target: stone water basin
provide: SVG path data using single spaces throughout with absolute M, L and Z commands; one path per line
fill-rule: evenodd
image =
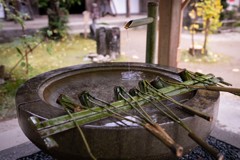
M 63 108 L 56 103 L 56 101 L 60 94 L 65 94 L 72 98 L 78 104 L 77 95 L 83 91 L 89 91 L 92 95 L 110 102 L 114 101 L 114 94 L 113 90 L 114 86 L 122 86 L 127 90 L 137 86 L 138 81 L 142 79 L 151 80 L 158 76 L 177 81 L 182 81 L 179 75 L 181 69 L 166 67 L 152 64 L 138 63 L 108 63 L 104 64 L 91 64 L 72 66 L 44 73 L 31 79 L 19 88 L 16 97 L 16 102 L 19 124 L 25 135 L 38 147 L 49 154 L 58 159 L 91 159 L 84 145 L 83 141 L 76 128 L 51 136 L 58 143 L 59 147 L 48 149 L 41 138 L 29 121 L 29 117 L 35 116 L 43 120 L 54 118 L 66 114 Z M 111 118 L 107 118 L 102 120 L 84 125 L 82 128 L 93 154 L 99 159 L 174 159 L 172 152 L 161 142 L 143 127 L 130 123 L 126 126 L 119 125 L 114 122 L 118 121 Z M 204 90 L 198 90 L 174 97 L 178 100 L 186 100 L 184 103 L 207 113 L 213 117 L 213 121 L 209 122 L 196 116 L 190 115 L 178 109 L 173 110 L 177 113 L 181 119 L 201 137 L 205 139 L 211 132 L 215 123 L 218 110 L 219 96 L 219 92 L 215 92 Z M 146 110 L 154 120 L 156 120 L 176 142 L 184 147 L 185 153 L 197 145 L 187 136 L 187 132 L 178 125 L 174 123 L 160 113 L 149 106 Z M 165 102 L 167 105 L 171 102 Z M 171 105 L 174 108 L 177 106 Z

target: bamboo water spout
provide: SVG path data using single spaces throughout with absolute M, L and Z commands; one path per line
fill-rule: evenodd
M 125 24 L 124 28 L 127 29 L 136 27 L 144 25 L 147 25 L 147 34 L 146 51 L 146 57 L 145 62 L 148 63 L 152 63 L 152 65 L 155 61 L 155 57 L 156 39 L 157 29 L 156 24 L 157 26 L 158 12 L 158 3 L 154 2 L 149 2 L 148 5 L 148 17 L 146 18 L 131 20 Z
M 146 17 L 148 18 L 144 18 L 133 20 L 131 20 L 125 24 L 124 28 L 126 29 L 138 27 L 140 26 L 149 24 L 153 22 L 154 20 L 154 18 L 150 17 Z

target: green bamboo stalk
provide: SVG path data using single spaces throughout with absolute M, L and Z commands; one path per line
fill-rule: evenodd
M 102 107 L 100 108 L 104 108 L 108 111 L 109 111 L 109 107 L 108 109 L 109 106 L 111 110 L 111 113 L 115 113 L 115 115 L 118 115 L 118 112 L 120 108 L 117 108 L 109 103 L 103 100 L 90 95 L 89 93 L 89 96 L 93 99 L 102 103 L 107 106 L 104 106 L 99 104 L 93 103 L 96 105 Z M 132 116 L 131 114 L 123 110 L 121 110 L 121 114 L 127 115 L 128 116 Z M 137 117 L 134 118 L 139 119 L 137 120 L 141 121 L 141 119 Z M 123 117 L 120 115 L 119 113 L 119 117 Z M 125 117 L 121 118 L 124 119 L 124 118 Z M 141 125 L 140 123 L 139 125 Z
M 134 100 L 132 96 L 128 93 L 121 87 L 115 87 L 116 96 L 120 98 L 120 97 L 124 99 L 126 101 L 139 113 L 143 116 L 143 123 L 136 123 L 142 126 L 155 136 L 169 148 L 177 157 L 181 157 L 183 153 L 183 147 L 176 143 L 161 126 L 153 121 L 150 117 L 135 100 L 134 103 L 136 103 L 138 107 L 138 108 L 133 105 L 132 104 L 132 103 L 125 98 L 122 94 L 124 94 L 130 97 L 130 99 L 132 99 Z M 125 119 L 121 115 L 112 110 L 111 104 L 107 104 L 107 106 L 101 106 L 103 107 L 107 108 L 105 109 L 107 110 L 118 117 L 121 117 L 118 119 Z M 98 101 L 102 102 L 104 101 L 100 100 Z M 142 110 L 138 110 L 139 107 Z M 95 105 L 97 105 L 99 106 L 96 102 Z M 106 107 L 109 106 L 110 106 L 110 108 Z M 92 101 L 91 101 L 91 102 L 95 103 Z M 147 120 L 147 121 L 144 120 L 148 119 Z M 93 96 L 92 98 L 94 98 Z M 96 98 L 95 99 L 96 101 Z
M 83 109 L 82 108 L 80 105 L 76 104 L 73 102 L 72 101 L 68 96 L 62 94 L 58 97 L 57 102 L 58 103 L 63 105 L 68 109 L 69 109 L 74 112 L 79 112 Z
M 143 121 L 143 123 L 141 122 L 133 121 L 129 119 L 124 117 L 111 109 L 115 108 L 110 105 L 112 104 L 109 104 L 99 99 L 95 98 L 92 96 L 90 97 L 101 102 L 102 104 L 102 102 L 107 105 L 106 106 L 102 106 L 95 102 L 90 99 L 88 99 L 90 103 L 93 103 L 98 106 L 103 107 L 111 113 L 117 118 L 121 120 L 124 119 L 131 122 L 136 123 L 141 126 L 142 126 L 155 136 L 169 148 L 177 157 L 181 157 L 183 153 L 183 148 L 172 139 L 168 134 L 159 124 L 155 123 L 150 119 L 151 120 L 150 123 L 146 122 Z M 115 87 L 117 88 L 114 90 L 118 90 L 120 93 L 124 93 L 130 96 L 131 97 L 129 94 L 124 91 L 120 86 L 120 88 Z M 138 108 L 134 107 L 135 110 L 138 110 L 136 109 Z M 142 107 L 140 106 L 139 106 L 140 108 Z M 121 94 L 120 96 L 122 96 Z M 124 98 L 123 96 L 122 98 Z M 88 104 L 87 102 L 86 104 Z
M 80 135 L 81 135 L 82 138 L 86 148 L 90 156 L 93 160 L 97 160 L 97 159 L 92 153 L 89 145 L 84 134 L 82 130 L 75 120 L 73 120 L 74 123 L 78 130 Z M 72 104 L 70 100 L 70 98 L 69 100 L 66 96 L 65 98 L 62 94 L 60 101 L 59 99 L 59 103 L 65 108 L 65 110 L 72 119 L 73 117 L 69 110 L 67 104 L 66 106 L 66 101 L 71 104 Z
M 165 108 L 167 112 L 166 112 L 159 107 L 150 100 L 148 100 L 151 104 L 157 108 L 157 109 L 175 122 L 179 124 L 181 126 L 188 132 L 188 136 L 198 144 L 202 147 L 215 158 L 218 159 L 222 159 L 225 157 L 215 149 L 208 144 L 195 134 L 174 112 L 172 112 L 170 108 L 169 108 L 164 104 L 160 101 L 154 97 L 152 95 L 152 99 L 158 102 Z M 142 97 L 141 94 L 147 94 L 138 90 L 138 91 L 134 92 L 139 96 Z
M 141 112 L 144 111 L 141 106 L 148 103 L 154 104 L 149 100 L 153 98 L 163 104 L 160 100 L 167 99 L 181 106 L 184 106 L 170 97 L 171 96 L 181 94 L 200 88 L 195 88 L 190 86 L 196 85 L 199 86 L 204 85 L 206 81 L 210 84 L 219 82 L 220 80 L 212 75 L 205 75 L 200 77 L 194 77 L 194 80 L 186 81 L 179 85 L 166 87 L 159 89 L 154 88 L 150 83 L 144 80 L 144 85 L 148 84 L 147 85 L 147 89 L 143 88 L 145 92 L 150 92 L 142 96 L 131 96 L 121 88 L 120 97 L 125 100 L 115 102 L 111 104 L 104 102 L 105 105 L 100 105 L 93 101 L 87 97 L 85 97 L 87 101 L 86 103 L 90 109 L 89 109 L 76 113 L 71 114 L 67 108 L 66 109 L 68 116 L 63 116 L 49 120 L 41 122 L 37 119 L 32 117 L 30 118 L 35 125 L 39 133 L 43 138 L 48 139 L 52 135 L 72 128 L 77 127 L 84 140 L 84 136 L 79 126 L 80 125 L 95 121 L 104 118 L 111 116 L 115 117 L 121 120 L 123 119 L 128 120 L 119 113 L 129 110 L 133 108 Z M 159 124 L 153 123 L 152 120 L 145 117 L 147 113 L 144 113 L 144 119 L 148 119 L 148 121 L 143 123 L 137 123 L 144 127 L 159 139 L 175 153 L 179 157 L 182 155 L 183 151 L 182 147 L 175 143 L 173 139 L 169 136 Z M 169 112 L 168 114 L 164 113 L 171 119 L 179 124 L 189 132 L 189 136 L 194 140 L 201 145 L 215 157 L 222 158 L 222 155 L 221 155 L 193 133 L 173 112 Z M 72 109 L 77 105 L 73 103 L 68 98 L 62 96 L 61 98 L 65 101 L 61 104 Z M 89 152 L 90 156 L 94 159 L 95 158 L 93 155 L 91 156 L 91 151 L 85 139 L 84 142 Z M 152 95 L 148 95 L 151 92 L 159 96 L 155 97 Z M 124 98 L 123 94 L 127 95 L 130 98 Z M 98 100 L 95 98 L 90 96 L 94 100 Z M 136 102 L 136 105 L 131 104 Z M 187 85 L 190 88 L 186 88 Z
M 231 84 L 223 81 L 224 80 L 220 77 L 218 77 L 219 83 L 215 82 L 217 81 L 207 80 L 211 82 L 212 83 L 208 83 L 207 87 L 206 84 L 192 85 L 183 85 L 188 88 L 200 89 L 204 89 L 212 91 L 216 91 L 225 92 L 231 93 L 235 95 L 240 96 L 240 89 L 238 88 L 230 87 L 226 87 L 218 84 L 220 83 L 229 86 L 231 86 Z M 151 82 L 151 85 L 158 89 L 161 88 L 162 85 L 160 84 L 166 83 L 170 85 L 182 85 L 181 83 L 177 82 L 168 81 L 158 77 L 158 78 Z M 219 86 L 216 86 L 217 85 Z
M 149 115 L 145 112 L 139 104 L 137 100 L 136 100 L 121 87 L 116 87 L 117 89 L 115 90 L 118 90 L 118 95 L 123 99 L 142 116 L 147 122 L 152 124 L 153 122 L 153 121 Z M 124 97 L 122 93 L 126 94 L 130 99 L 129 101 L 128 99 Z M 137 105 L 137 106 L 136 108 L 134 104 L 133 106 L 133 103 Z
M 175 100 L 169 96 L 166 95 L 160 92 L 158 92 L 158 90 L 152 86 L 151 85 L 151 84 L 146 81 L 145 82 L 146 86 L 144 87 L 147 87 L 149 91 L 153 92 L 154 93 L 160 97 L 168 100 L 171 101 L 179 106 L 180 106 L 185 110 L 190 113 L 194 115 L 196 115 L 206 120 L 211 121 L 212 121 L 212 117 L 211 117 L 208 115 L 204 113 L 194 109 L 191 107 L 180 103 Z
M 92 103 L 95 105 L 105 109 L 107 111 L 112 115 L 110 116 L 114 116 L 114 117 L 119 119 L 121 120 L 125 120 L 129 121 L 133 123 L 135 123 L 139 125 L 143 126 L 144 122 L 143 124 L 140 120 L 139 122 L 135 121 L 132 120 L 123 116 L 117 112 L 115 107 L 113 106 L 111 106 L 111 104 L 105 102 L 99 99 L 94 98 L 94 99 L 104 103 L 105 104 L 107 105 L 103 106 L 105 105 L 101 105 L 91 100 L 88 101 Z M 130 116 L 132 116 L 131 114 Z
M 39 133 L 42 137 L 47 137 L 51 135 L 58 134 L 56 133 L 62 132 L 75 127 L 74 123 L 71 121 L 75 120 L 79 125 L 81 125 L 95 121 L 104 118 L 109 117 L 110 115 L 107 111 L 101 108 L 97 107 L 93 107 L 90 111 L 90 109 L 84 110 L 80 112 L 73 113 L 73 118 L 68 118 L 70 117 L 66 115 L 40 122 L 40 125 L 37 125 L 36 127 Z M 184 88 L 186 87 L 180 86 L 170 86 L 157 90 L 162 93 L 163 93 L 168 96 L 172 96 L 185 93 L 193 90 L 195 89 Z M 131 109 L 132 107 L 123 100 L 119 101 L 117 101 L 110 104 L 121 110 L 125 111 Z M 143 105 L 147 103 L 144 99 L 140 99 L 136 97 L 132 98 L 137 101 L 141 105 Z M 185 85 L 198 84 L 198 81 L 192 80 L 194 81 L 188 81 L 182 83 Z M 204 78 L 208 79 L 212 79 L 213 77 L 214 76 L 205 75 Z M 158 97 L 159 101 L 162 98 Z M 213 80 L 217 81 L 217 78 Z
M 149 2 L 148 5 L 148 17 L 134 20 L 131 20 L 125 24 L 124 28 L 127 29 L 136 27 L 144 25 L 147 25 L 147 32 L 146 49 L 146 53 L 145 62 L 148 63 L 154 63 L 156 43 L 156 35 L 157 28 L 156 30 L 158 18 L 158 3 L 156 2 Z
M 157 31 L 158 13 L 158 3 L 154 2 L 149 2 L 148 5 L 148 17 L 152 17 L 153 18 L 153 22 L 147 25 L 147 33 L 146 50 L 146 54 L 145 61 L 146 63 L 150 63 L 154 64 L 155 63 L 155 59 L 156 41 Z
M 198 80 L 199 82 L 204 81 L 204 83 L 208 85 L 212 85 L 215 84 L 220 86 L 223 87 L 223 85 L 221 84 L 228 85 L 232 85 L 226 82 L 224 82 L 222 78 L 217 78 L 218 80 L 218 82 L 213 81 L 210 79 L 208 79 L 208 80 L 203 77 L 204 74 L 198 72 L 194 73 L 190 71 L 186 70 L 185 73 L 189 78 L 190 76 L 190 79 L 194 80 Z M 210 75 L 215 76 L 212 74 L 207 74 Z M 198 78 L 200 77 L 201 79 Z

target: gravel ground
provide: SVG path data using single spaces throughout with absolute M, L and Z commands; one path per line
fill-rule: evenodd
M 207 140 L 208 144 L 212 145 L 215 148 L 224 155 L 225 159 L 226 160 L 236 160 L 240 159 L 240 149 L 237 148 L 233 146 L 219 140 L 213 137 L 209 137 Z M 210 156 L 207 152 L 205 152 L 203 148 L 199 147 L 194 148 L 189 154 L 186 155 L 182 158 L 179 160 L 214 160 L 214 158 Z

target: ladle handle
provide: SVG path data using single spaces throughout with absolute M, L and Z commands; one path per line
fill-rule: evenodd
M 183 147 L 176 143 L 169 135 L 159 124 L 155 123 L 156 124 L 150 124 L 148 123 L 144 125 L 144 127 L 160 140 L 162 142 L 178 157 L 182 157 L 183 151 Z
M 195 134 L 191 132 L 187 135 L 191 138 L 199 145 L 214 157 L 215 159 L 220 160 L 224 160 L 224 158 L 223 154 L 222 154 L 216 150 L 216 149 L 212 147 L 200 138 Z

